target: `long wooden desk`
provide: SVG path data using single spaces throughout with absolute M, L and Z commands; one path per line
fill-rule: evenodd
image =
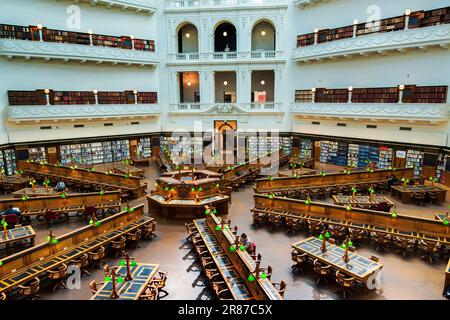
M 4 258 L 0 267 L 0 294 L 12 291 L 18 286 L 36 277 L 44 276 L 48 270 L 55 269 L 64 263 L 67 264 L 84 254 L 97 249 L 102 246 L 106 246 L 112 241 L 118 239 L 127 234 L 154 222 L 152 218 L 144 217 L 144 205 L 140 205 L 100 220 L 100 226 L 88 225 L 64 235 L 56 238 L 56 243 L 50 242 L 46 242 Z
M 145 184 L 141 185 L 139 177 L 119 175 L 119 174 L 94 171 L 86 169 L 74 168 L 49 164 L 42 164 L 34 162 L 20 161 L 18 163 L 19 168 L 27 175 L 32 176 L 38 179 L 48 177 L 53 180 L 65 180 L 65 179 L 82 184 L 90 184 L 112 189 L 122 189 L 132 192 L 135 197 L 141 197 L 146 188 Z
M 133 280 L 128 281 L 124 281 L 116 284 L 116 289 L 119 296 L 117 299 L 112 299 L 111 295 L 113 291 L 113 285 L 111 281 L 104 284 L 90 300 L 139 300 L 148 284 L 152 281 L 159 268 L 159 264 L 150 264 L 138 263 L 134 266 L 130 266 L 130 272 Z M 116 268 L 116 273 L 124 278 L 127 273 L 127 266 L 113 267 Z
M 6 233 L 0 230 L 0 246 L 5 246 L 4 250 L 9 251 L 11 247 L 11 243 L 20 242 L 24 240 L 28 240 L 30 245 L 34 247 L 36 234 L 34 230 L 31 226 L 22 226 L 24 227 L 19 227 L 7 230 Z
M 6 176 L 2 175 L 0 179 L 0 183 L 2 186 L 6 185 L 10 185 L 12 186 L 12 190 L 13 192 L 21 189 L 26 188 L 31 180 L 30 178 L 20 177 L 17 175 L 10 176 Z
M 301 176 L 312 175 L 316 174 L 316 169 L 302 168 L 301 169 L 289 170 L 280 170 L 277 174 L 281 177 L 294 177 L 294 175 Z
M 50 186 L 47 190 L 45 187 L 35 187 L 35 188 L 34 192 L 33 189 L 28 187 L 14 192 L 12 194 L 14 197 L 19 198 L 25 195 L 25 194 L 30 197 L 35 197 L 52 196 L 57 195 L 63 193 L 54 190 Z
M 382 269 L 383 265 L 352 252 L 348 252 L 349 261 L 345 262 L 343 258 L 345 250 L 338 246 L 327 242 L 325 252 L 321 252 L 322 241 L 316 237 L 311 237 L 291 245 L 293 248 L 300 253 L 305 253 L 313 259 L 317 259 L 325 264 L 330 265 L 335 269 L 355 278 L 365 284 L 367 284 L 367 279 L 378 270 Z
M 113 167 L 113 171 L 117 174 L 123 175 L 128 174 L 129 174 L 136 177 L 136 176 L 141 177 L 144 175 L 144 169 L 135 167 L 133 166 L 128 166 L 122 163 L 115 163 Z
M 289 163 L 292 167 L 292 165 L 296 165 L 297 168 L 301 167 L 304 168 L 314 169 L 315 165 L 315 159 L 307 157 L 291 157 L 289 161 Z
M 391 187 L 391 195 L 399 200 L 403 203 L 410 203 L 412 200 L 412 195 L 415 193 L 420 193 L 424 194 L 429 193 L 434 193 L 437 195 L 439 202 L 445 202 L 447 190 L 439 187 L 435 187 L 424 185 L 410 185 L 406 186 L 400 185 L 396 185 Z
M 137 166 L 149 166 L 150 164 L 150 157 L 136 156 L 132 156 L 131 159 L 134 165 Z
M 102 193 L 96 192 L 80 194 L 68 194 L 65 198 L 61 198 L 61 196 L 54 196 L 31 198 L 27 200 L 23 200 L 15 198 L 11 199 L 0 199 L 0 210 L 7 210 L 10 204 L 11 205 L 18 208 L 28 224 L 33 216 L 44 216 L 47 209 L 58 212 L 58 213 L 69 214 L 69 212 L 84 212 L 85 207 L 89 206 L 93 206 L 100 210 L 112 212 L 116 212 L 120 211 L 121 201 L 121 195 L 120 191 L 106 191 Z
M 362 196 L 358 195 L 354 197 L 353 196 L 339 195 L 333 195 L 332 198 L 335 204 L 338 205 L 345 206 L 349 205 L 356 206 L 363 208 L 368 208 L 379 205 L 381 203 L 386 203 L 388 208 L 392 208 L 394 204 L 391 200 L 384 196 L 375 195 L 371 197 L 369 196 Z
M 256 300 L 283 300 L 269 279 L 260 277 L 255 275 L 257 266 L 255 262 L 247 252 L 237 249 L 233 252 L 229 251 L 230 246 L 234 245 L 236 238 L 228 226 L 216 231 L 216 226 L 221 224 L 222 219 L 211 213 L 207 218 L 193 221 L 205 242 L 210 244 L 210 253 L 216 254 L 214 248 L 221 250 L 218 254 L 223 253 L 221 256 L 217 255 L 214 259 L 218 262 L 217 267 L 223 266 L 221 272 L 230 290 L 237 299 L 247 299 L 251 293 L 252 298 Z M 247 280 L 251 274 L 256 276 L 254 281 Z M 236 279 L 238 275 L 243 282 Z M 242 289 L 244 285 L 247 290 Z
M 260 193 L 265 192 L 265 189 L 270 190 L 274 190 L 281 188 L 304 187 L 310 185 L 322 186 L 325 185 L 351 184 L 374 181 L 387 181 L 388 177 L 392 174 L 400 178 L 404 177 L 410 179 L 414 177 L 414 170 L 410 168 L 405 168 L 403 169 L 396 169 L 396 171 L 388 170 L 374 170 L 374 172 L 352 172 L 348 174 L 340 173 L 326 174 L 325 176 L 319 175 L 302 176 L 298 178 L 292 177 L 275 177 L 272 179 L 264 178 L 266 179 L 257 179 L 256 182 L 255 190 Z
M 441 243 L 441 244 L 450 245 L 450 227 L 437 220 L 405 215 L 398 213 L 395 218 L 390 213 L 379 211 L 357 208 L 352 208 L 349 212 L 345 207 L 329 204 L 313 202 L 309 205 L 305 204 L 305 201 L 293 199 L 276 197 L 270 198 L 266 195 L 254 195 L 255 206 L 251 210 L 254 215 L 269 216 L 278 216 L 284 219 L 295 219 L 306 220 L 333 225 L 342 226 L 346 228 L 362 229 L 371 232 L 377 232 L 389 234 L 389 235 Z

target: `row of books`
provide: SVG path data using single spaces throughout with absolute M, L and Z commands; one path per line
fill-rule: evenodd
M 331 141 L 322 140 L 320 143 L 320 162 L 330 163 L 343 166 L 347 165 L 348 144 L 343 142 Z
M 130 36 L 111 36 L 107 35 L 93 34 L 78 32 L 52 29 L 42 28 L 41 33 L 36 26 L 19 26 L 0 24 L 0 38 L 17 39 L 21 40 L 40 41 L 41 37 L 40 34 L 42 34 L 42 40 L 47 42 L 65 43 L 83 45 L 91 45 L 91 37 L 92 39 L 92 45 L 97 46 L 110 47 L 126 49 L 132 49 L 134 44 L 134 50 L 145 51 L 155 52 L 155 44 L 154 40 L 140 39 L 136 39 L 132 40 Z
M 13 149 L 5 149 L 7 150 L 3 150 L 4 166 L 6 175 L 14 175 L 17 170 L 17 166 L 15 150 Z
M 84 164 L 93 164 L 106 163 L 124 160 L 130 157 L 129 140 L 118 140 L 116 141 L 110 141 L 87 143 L 81 144 L 61 145 L 59 149 L 61 162 L 63 164 L 75 163 Z
M 147 137 L 145 138 L 141 138 L 140 137 L 139 142 L 142 146 L 142 156 L 145 157 L 151 157 L 152 155 L 151 142 L 151 138 Z
M 308 157 L 312 158 L 313 152 L 313 141 L 310 139 L 301 139 L 300 142 L 300 154 L 299 152 L 300 157 Z
M 419 28 L 442 24 L 450 23 L 450 7 L 436 9 L 425 11 L 415 11 L 410 14 L 408 20 L 408 28 Z M 394 31 L 405 30 L 406 16 L 403 15 L 379 20 L 362 23 L 356 25 L 356 36 L 361 36 L 374 33 L 390 32 Z M 353 25 L 349 25 L 333 29 L 323 29 L 318 31 L 317 38 L 318 43 L 328 42 L 353 37 Z M 314 44 L 314 32 L 297 36 L 297 48 Z
M 41 161 L 46 160 L 46 151 L 45 147 L 34 147 L 32 148 L 28 148 L 28 153 L 29 159 L 31 159 L 35 161 Z
M 424 152 L 417 150 L 409 149 L 407 150 L 406 159 L 406 166 L 409 167 L 413 167 L 414 169 L 414 173 L 415 175 L 419 175 L 422 171 L 422 165 L 424 156 Z
M 95 94 L 91 91 L 58 91 L 50 90 L 49 95 L 49 103 L 52 105 L 79 105 L 94 104 L 96 103 Z M 47 98 L 44 90 L 37 90 L 35 91 L 8 91 L 8 95 L 9 105 L 47 105 Z M 135 104 L 135 97 L 133 91 L 117 92 L 109 91 L 111 92 L 98 92 L 98 104 Z M 158 103 L 158 97 L 156 92 L 138 92 L 137 97 L 137 103 L 154 104 Z
M 446 103 L 448 87 L 446 86 L 425 86 L 407 85 L 403 91 L 402 96 L 402 103 Z M 385 87 L 381 88 L 353 88 L 351 100 L 352 103 L 398 103 L 400 99 L 400 91 L 398 87 Z M 315 102 L 322 103 L 347 103 L 350 95 L 348 89 L 338 89 L 316 88 L 315 95 Z M 306 103 L 312 102 L 313 94 L 311 90 L 296 90 L 295 95 L 295 102 Z

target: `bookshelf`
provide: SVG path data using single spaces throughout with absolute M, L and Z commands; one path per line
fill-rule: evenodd
M 91 36 L 92 38 L 92 45 L 95 46 L 118 48 L 132 50 L 133 48 L 132 42 L 134 41 L 134 50 L 153 52 L 155 51 L 155 44 L 154 40 L 144 39 L 136 39 L 132 40 L 130 36 L 116 36 L 96 34 L 91 35 L 87 33 L 53 29 L 50 29 L 43 27 L 42 32 L 43 41 L 45 42 L 73 44 L 91 46 Z M 20 26 L 4 24 L 0 24 L 0 38 L 34 41 L 40 41 L 39 31 L 36 26 Z
M 110 141 L 106 141 L 102 142 L 102 147 L 103 161 L 104 163 L 108 163 L 113 162 L 113 153 L 112 142 Z
M 151 157 L 152 155 L 151 142 L 151 138 L 149 137 L 145 137 L 147 138 L 141 138 L 140 137 L 139 142 L 142 146 L 142 156 L 145 157 Z
M 50 90 L 49 95 L 49 101 L 51 105 L 92 105 L 96 104 L 95 95 L 93 91 L 58 91 Z M 29 91 L 8 91 L 8 95 L 9 105 L 47 105 L 47 99 L 44 90 L 40 89 L 41 90 Z M 135 104 L 135 100 L 133 91 L 115 92 L 110 91 L 106 92 L 98 92 L 98 104 Z M 154 104 L 158 103 L 157 92 L 138 92 L 138 97 L 137 102 L 141 104 Z
M 359 166 L 358 164 L 359 156 L 359 145 L 355 144 L 350 144 L 348 145 L 347 164 L 349 166 L 355 166 L 353 165 Z
M 409 149 L 407 151 L 406 162 L 406 166 L 409 167 L 413 167 L 414 169 L 414 174 L 417 175 L 421 174 L 422 170 L 422 166 L 424 154 L 422 151 Z
M 4 150 L 4 156 L 3 154 L 5 166 L 5 171 L 6 175 L 14 175 L 17 170 L 17 164 L 16 159 L 15 150 L 11 149 L 8 149 Z
M 387 169 L 393 165 L 393 152 L 394 152 L 392 148 L 382 146 L 380 149 L 379 157 L 378 168 L 383 169 Z
M 5 174 L 6 173 L 5 166 L 5 162 L 4 158 L 3 151 L 0 151 L 0 170 L 5 170 Z
M 296 90 L 295 93 L 295 102 L 306 103 L 310 103 L 312 102 L 313 94 L 311 90 Z
M 450 23 L 450 7 L 445 7 L 447 8 L 441 8 L 428 11 L 424 11 L 420 16 L 420 27 L 424 27 L 443 24 Z
M 308 33 L 310 34 L 305 34 L 297 36 L 297 47 L 302 47 L 312 45 L 314 44 L 314 33 Z
M 308 157 L 312 158 L 313 150 L 313 141 L 310 139 L 301 139 L 300 142 L 300 157 Z
M 320 143 L 320 162 L 329 163 L 338 165 L 342 166 L 346 166 L 348 162 L 347 158 L 348 156 L 348 144 L 344 142 L 340 142 L 323 140 Z
M 116 140 L 111 142 L 112 154 L 112 158 L 114 162 L 119 161 L 121 161 L 130 158 L 130 151 L 129 140 Z
M 347 103 L 348 101 L 348 89 L 333 89 L 319 88 L 317 89 L 316 90 L 315 97 L 315 101 L 319 103 Z
M 449 155 L 447 154 L 439 153 L 438 160 L 438 164 L 436 174 L 436 179 L 437 177 L 442 184 L 446 179 L 444 178 L 446 178 L 444 173 L 445 173 L 447 165 L 449 162 L 448 157 L 449 159 Z
M 447 86 L 425 86 L 423 87 L 414 87 L 411 102 L 414 103 L 422 103 L 426 104 L 437 103 L 447 103 Z M 409 102 L 408 98 L 407 100 L 403 102 Z
M 47 159 L 46 155 L 46 151 L 45 147 L 31 147 L 33 148 L 28 148 L 29 159 L 31 159 L 35 161 L 42 161 Z
M 399 91 L 397 87 L 386 87 L 384 88 L 354 88 L 352 92 L 352 102 L 355 103 L 397 103 L 399 99 Z

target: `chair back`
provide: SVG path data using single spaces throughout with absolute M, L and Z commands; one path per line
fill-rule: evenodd
M 121 237 L 120 240 L 117 240 L 111 241 L 111 247 L 114 249 L 123 249 L 125 247 L 126 243 L 126 237 Z
M 87 206 L 86 205 L 85 210 L 86 215 L 91 216 L 95 213 L 96 215 L 97 211 L 97 210 L 95 206 Z
M 48 278 L 55 280 L 64 278 L 67 274 L 67 270 L 68 266 L 67 265 L 63 263 L 57 270 L 49 270 L 48 273 Z
M 58 214 L 55 212 L 51 210 L 46 210 L 45 215 L 46 219 L 49 220 L 55 220 L 59 218 L 59 214 Z
M 283 279 L 280 283 L 280 287 L 278 291 L 278 292 L 282 298 L 283 296 L 284 298 L 284 295 L 287 285 L 285 281 Z
M 83 254 L 78 258 L 73 260 L 73 264 L 77 266 L 78 267 L 83 267 L 87 266 L 88 262 L 88 254 Z
M 5 221 L 11 226 L 15 226 L 18 222 L 19 224 L 19 217 L 17 215 L 13 214 L 6 214 L 4 217 Z

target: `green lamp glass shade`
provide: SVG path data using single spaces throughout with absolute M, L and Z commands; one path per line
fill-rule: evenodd
M 395 211 L 393 211 L 391 215 L 394 219 L 395 218 L 397 217 L 397 212 Z
M 346 249 L 346 247 L 347 247 L 345 243 L 344 242 L 341 246 L 342 249 Z
M 111 282 L 112 280 L 113 279 L 109 276 L 107 276 L 104 278 L 104 282 Z
M 443 222 L 444 225 L 448 226 L 449 224 L 449 220 L 448 219 L 444 219 Z
M 325 237 L 329 238 L 330 237 L 330 233 L 327 231 L 325 235 Z
M 235 252 L 236 250 L 237 249 L 233 246 L 230 246 L 229 251 L 231 252 Z
M 321 233 L 318 237 L 318 239 L 323 240 L 324 238 L 322 234 Z
M 90 219 L 89 223 L 91 226 L 94 222 L 92 219 Z
M 191 192 L 195 192 L 195 188 L 191 188 Z
M 124 278 L 120 276 L 117 278 L 117 283 L 122 283 L 124 280 Z
M 240 244 L 239 248 L 242 252 L 243 251 L 245 250 L 245 246 L 241 245 Z
M 119 263 L 120 266 L 125 266 L 126 264 L 127 263 L 123 260 L 122 259 Z
M 51 237 L 49 236 L 48 237 L 47 235 L 46 240 L 48 243 L 51 239 Z
M 133 260 L 133 261 L 129 264 L 133 267 L 137 265 L 137 262 Z
M 346 209 L 347 211 L 351 211 L 351 206 L 347 206 Z
M 210 211 L 209 210 L 205 210 L 205 215 L 209 215 L 210 213 Z
M 4 265 L 3 264 L 2 260 L 1 262 L 0 260 L 0 266 Z
M 217 211 L 214 207 L 213 212 L 215 214 L 217 214 Z
M 266 279 L 267 278 L 267 274 L 266 273 L 262 273 L 261 276 L 262 279 Z
M 203 190 L 202 187 L 199 187 L 198 191 L 201 192 Z
M 252 275 L 251 274 L 248 278 L 248 281 L 253 282 L 255 279 L 256 278 Z
M 134 213 L 134 208 L 129 208 L 129 210 L 128 211 L 132 213 L 133 211 Z
M 348 246 L 353 246 L 353 243 L 350 239 L 348 242 Z
M 97 227 L 101 225 L 101 223 L 102 222 L 98 221 L 95 223 L 95 227 L 96 225 Z
M 221 226 L 219 225 L 218 224 L 215 228 L 216 231 L 220 231 L 221 230 Z
M 52 239 L 52 243 L 55 244 L 59 243 L 58 242 L 58 240 L 56 239 Z

